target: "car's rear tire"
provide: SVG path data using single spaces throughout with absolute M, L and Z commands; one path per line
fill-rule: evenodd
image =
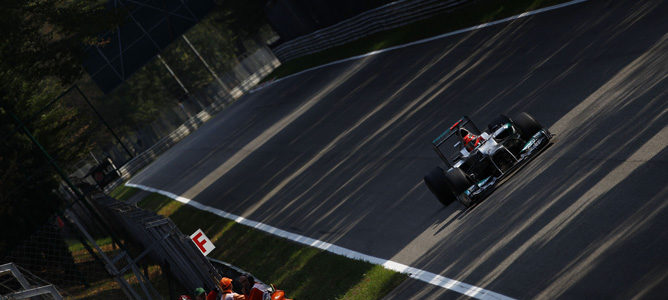
M 488 127 L 490 134 L 492 133 L 501 126 L 511 122 L 511 120 L 506 116 L 502 114 L 493 119 L 493 121 L 488 124 Z
M 513 117 L 513 121 L 514 125 L 518 128 L 520 132 L 520 136 L 525 140 L 529 140 L 533 135 L 542 129 L 542 127 L 532 116 L 525 112 L 523 112 Z
M 445 173 L 443 169 L 439 167 L 435 167 L 424 177 L 424 181 L 429 189 L 437 198 L 442 204 L 446 206 L 450 204 L 457 199 L 454 193 L 453 194 L 447 181 L 448 180 Z

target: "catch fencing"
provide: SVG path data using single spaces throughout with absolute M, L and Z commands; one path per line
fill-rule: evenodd
M 248 92 L 254 87 L 267 75 L 281 64 L 267 47 L 262 47 L 244 59 L 230 72 L 224 75 L 224 82 L 235 82 L 235 87 L 227 91 L 222 89 L 220 85 L 213 83 L 207 88 L 207 94 L 214 95 L 208 98 L 214 100 L 199 107 L 201 111 L 191 114 L 183 123 L 161 138 L 155 141 L 145 136 L 142 140 L 150 142 L 151 146 L 145 149 L 135 143 L 128 145 L 135 151 L 140 150 L 143 151 L 118 168 L 120 179 L 104 187 L 107 192 L 112 190 L 154 160 L 160 155 L 201 126 L 215 114 Z M 122 161 L 123 154 L 122 149 L 117 147 L 109 151 L 115 161 Z
M 93 297 L 112 299 L 135 298 L 130 296 L 142 294 L 139 287 L 138 280 L 122 281 L 118 278 L 129 278 L 131 272 L 118 273 L 115 279 L 103 261 L 103 257 L 114 257 L 122 252 L 104 233 L 94 231 L 90 232 L 93 241 L 87 240 L 72 219 L 77 218 L 76 223 L 81 220 L 74 215 L 79 215 L 74 209 L 70 209 L 68 218 L 63 214 L 59 216 L 53 216 L 49 221 L 19 243 L 9 252 L 0 258 L 0 264 L 12 264 L 21 272 L 26 279 L 30 290 L 39 286 L 51 286 L 62 296 L 69 299 L 77 299 Z M 0 290 L 0 296 L 16 295 L 25 284 L 18 285 L 8 276 L 4 276 Z M 156 292 L 150 292 L 155 297 L 159 297 Z
M 279 45 L 273 49 L 274 53 L 283 63 L 306 55 L 347 43 L 372 34 L 401 26 L 436 15 L 471 0 L 400 0 L 365 12 L 336 24 L 286 42 Z
M 215 80 L 200 90 L 196 91 L 177 105 L 167 110 L 154 122 L 142 129 L 125 135 L 123 139 L 134 153 L 142 153 L 129 162 L 129 166 L 120 171 L 126 174 L 133 174 L 136 169 L 145 166 L 141 163 L 146 158 L 161 154 L 165 150 L 197 128 L 214 114 L 238 99 L 249 91 L 255 86 L 267 75 L 281 64 L 268 47 L 264 46 L 257 49 L 242 59 L 231 69 L 219 76 L 220 81 Z M 116 144 L 103 151 L 108 153 L 115 162 L 125 162 L 127 157 L 124 150 Z
M 216 289 L 218 280 L 222 278 L 218 271 L 200 251 L 189 238 L 182 233 L 171 220 L 147 210 L 139 208 L 135 205 L 119 201 L 102 194 L 93 195 L 93 199 L 110 223 L 128 239 L 131 243 L 140 247 L 143 251 L 133 260 L 137 261 L 146 257 L 150 261 L 165 267 L 168 271 L 187 291 L 191 291 L 198 287 L 203 287 L 207 290 Z

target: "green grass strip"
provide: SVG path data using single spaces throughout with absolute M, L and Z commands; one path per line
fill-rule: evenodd
M 85 247 L 83 245 L 80 241 L 71 239 L 67 239 L 68 247 L 69 251 L 71 252 L 75 252 L 84 250 Z M 96 239 L 96 244 L 101 247 L 112 244 L 112 239 L 109 237 L 104 237 L 106 238 L 102 238 Z
M 507 1 L 489 0 L 478 0 L 461 6 L 449 11 L 400 27 L 376 33 L 351 42 L 292 60 L 284 63 L 265 78 L 265 80 L 276 79 L 314 67 L 338 60 L 423 39 L 453 31 L 501 19 L 533 10 L 565 2 L 564 0 L 511 0 Z
M 351 259 L 297 243 L 265 233 L 178 202 L 154 192 L 139 202 L 139 206 L 170 218 L 184 234 L 189 234 L 201 228 L 217 247 L 209 256 L 227 262 L 246 270 L 265 282 L 274 284 L 285 291 L 290 298 L 305 299 L 379 299 L 386 295 L 405 279 L 407 275 L 398 273 L 370 263 Z
M 126 201 L 138 192 L 139 192 L 139 189 L 128 187 L 123 184 L 121 184 L 109 193 L 109 197 L 110 196 L 120 201 Z

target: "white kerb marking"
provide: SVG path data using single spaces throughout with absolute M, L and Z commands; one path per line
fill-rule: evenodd
M 184 197 L 165 191 L 143 185 L 126 182 L 126 186 L 160 194 L 182 203 L 192 206 L 196 208 L 253 228 L 259 230 L 309 246 L 353 259 L 365 261 L 376 265 L 380 265 L 390 270 L 406 274 L 412 278 L 418 280 L 453 291 L 478 299 L 489 300 L 499 299 L 506 300 L 514 299 L 504 295 L 430 272 L 412 267 L 392 261 L 368 255 L 329 243 L 279 229 L 275 227 L 255 221 L 212 207 L 208 206 Z

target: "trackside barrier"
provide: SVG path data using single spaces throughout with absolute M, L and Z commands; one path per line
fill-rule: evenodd
M 193 116 L 169 134 L 161 139 L 149 148 L 136 156 L 122 166 L 118 168 L 120 178 L 106 186 L 104 191 L 109 192 L 135 174 L 144 167 L 153 161 L 160 155 L 191 133 L 200 127 L 216 113 L 222 110 L 234 101 L 247 93 L 260 82 L 260 80 L 273 71 L 280 63 L 267 48 L 261 48 L 235 67 L 241 70 L 245 68 L 251 68 L 255 73 L 243 74 L 245 78 L 235 87 L 229 91 L 229 97 L 224 97 L 220 98 L 215 102 L 203 108 L 200 112 Z M 235 72 L 240 74 L 243 72 L 235 70 Z M 256 62 L 258 61 L 263 62 L 262 64 Z
M 247 275 L 253 276 L 254 282 L 263 284 L 267 285 L 265 283 L 257 278 L 252 274 L 242 269 L 228 263 L 215 259 L 207 257 L 208 260 L 212 263 L 223 277 L 233 278 L 237 278 L 241 275 Z
M 109 192 L 136 173 L 174 145 L 201 126 L 212 117 L 215 112 L 222 110 L 228 104 L 225 102 L 221 103 L 219 102 L 211 105 L 192 117 L 168 135 L 164 137 L 152 146 L 126 163 L 122 166 L 118 168 L 119 175 L 119 179 L 111 183 L 105 187 L 104 191 Z
M 184 235 L 170 219 L 158 215 L 151 211 L 142 209 L 124 202 L 119 201 L 100 193 L 92 196 L 96 204 L 112 226 L 116 226 L 119 231 L 124 233 L 126 237 L 134 244 L 141 245 L 142 252 L 133 260 L 137 261 L 146 257 L 151 261 L 167 267 L 172 276 L 178 280 L 181 285 L 189 290 L 193 290 L 198 287 L 203 287 L 207 290 L 215 289 L 221 276 L 218 271 L 197 248 L 188 236 Z
M 362 13 L 333 25 L 299 37 L 279 45 L 272 49 L 281 62 L 286 62 L 296 58 L 344 44 L 375 33 L 398 27 L 427 18 L 469 1 L 470 0 L 400 0 Z

